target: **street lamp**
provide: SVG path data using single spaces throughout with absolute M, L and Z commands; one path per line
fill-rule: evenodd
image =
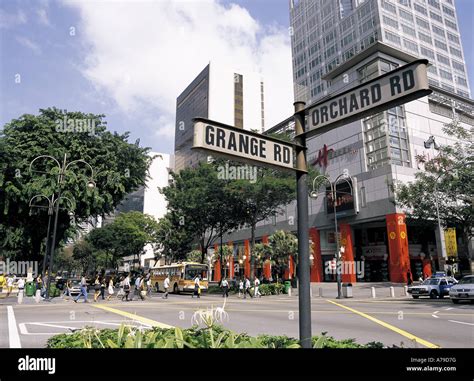
M 63 162 L 62 164 L 55 158 L 49 155 L 41 155 L 33 159 L 30 164 L 29 169 L 31 173 L 35 172 L 36 173 L 51 174 L 51 171 L 43 171 L 33 170 L 33 164 L 38 160 L 44 159 L 45 160 L 52 160 L 59 171 L 57 183 L 58 187 L 58 195 L 52 205 L 54 209 L 54 203 L 56 203 L 55 208 L 55 213 L 53 230 L 53 234 L 50 251 L 50 256 L 49 273 L 45 300 L 50 300 L 49 295 L 52 274 L 53 272 L 53 260 L 56 242 L 56 238 L 59 210 L 59 199 L 67 199 L 66 197 L 62 197 L 62 188 L 67 171 L 70 166 L 74 164 L 85 164 L 90 169 L 91 175 L 87 183 L 87 187 L 90 189 L 96 188 L 96 184 L 94 180 L 94 171 L 92 167 L 89 163 L 82 159 L 75 160 L 67 163 L 67 154 L 64 154 Z M 54 198 L 54 193 L 52 199 Z
M 345 249 L 340 247 L 338 228 L 336 208 L 337 196 L 338 193 L 354 195 L 353 194 L 352 184 L 347 180 L 348 175 L 347 171 L 343 171 L 345 172 L 336 177 L 333 183 L 328 176 L 324 175 L 317 175 L 313 181 L 313 189 L 310 193 L 310 197 L 315 199 L 322 193 L 327 195 L 327 192 L 317 192 L 317 189 L 325 182 L 329 184 L 331 197 L 333 206 L 334 220 L 335 227 L 336 249 L 336 268 L 337 282 L 338 294 L 337 299 L 342 298 L 342 284 L 340 267 L 341 253 Z M 350 189 L 350 193 L 337 190 L 337 185 L 341 180 L 347 182 Z M 315 184 L 318 179 L 318 188 L 315 188 Z
M 55 199 L 54 194 L 49 198 L 41 194 L 33 196 L 30 200 L 29 205 L 30 208 L 48 209 L 48 225 L 47 230 L 45 254 L 43 261 L 42 272 L 42 276 L 44 277 L 46 266 L 46 262 L 48 257 L 50 242 L 50 236 L 51 222 L 53 214 L 54 208 L 55 203 L 59 203 L 63 198 L 69 202 L 70 209 L 62 208 L 68 210 L 74 210 L 74 205 L 69 198 L 63 196 L 60 198 Z M 41 198 L 45 198 L 48 202 L 48 206 L 37 204 L 33 204 L 34 200 L 40 199 Z

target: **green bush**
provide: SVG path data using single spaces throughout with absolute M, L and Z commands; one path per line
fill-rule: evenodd
M 283 294 L 284 292 L 284 285 L 280 283 L 272 283 L 268 284 L 264 284 L 260 285 L 259 290 L 262 295 L 262 296 Z
M 142 331 L 122 325 L 119 329 L 99 329 L 88 327 L 70 334 L 61 334 L 48 338 L 47 348 L 185 348 L 299 348 L 298 339 L 284 336 L 260 335 L 256 337 L 251 337 L 245 333 L 237 334 L 218 325 L 214 325 L 207 328 L 194 327 L 189 329 L 172 328 L 168 329 L 156 328 Z M 366 345 L 357 344 L 354 339 L 337 340 L 323 332 L 321 336 L 312 338 L 313 348 L 382 348 L 384 344 L 372 342 Z

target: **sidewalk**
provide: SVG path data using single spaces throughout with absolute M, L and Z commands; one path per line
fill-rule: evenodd
M 375 287 L 376 299 L 383 299 L 387 298 L 394 299 L 405 299 L 410 298 L 410 295 L 405 295 L 404 290 L 405 284 L 386 282 L 366 282 L 362 283 L 353 283 L 352 288 L 353 298 L 358 299 L 372 299 L 372 287 Z M 337 282 L 324 283 L 311 283 L 312 298 L 320 297 L 320 289 L 322 292 L 322 298 L 337 298 Z M 390 287 L 394 287 L 394 298 L 391 297 L 390 292 Z M 293 289 L 293 293 L 297 294 L 297 290 Z

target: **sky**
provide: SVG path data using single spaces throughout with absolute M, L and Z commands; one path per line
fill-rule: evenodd
M 142 144 L 157 152 L 172 153 L 174 146 L 174 131 L 176 98 L 191 80 L 212 60 L 260 72 L 265 80 L 265 93 L 266 121 L 269 127 L 291 115 L 293 98 L 288 0 L 158 0 L 134 1 L 0 0 L 0 126 L 25 113 L 37 114 L 39 109 L 55 106 L 61 109 L 105 114 L 109 129 L 120 132 L 131 131 L 131 143 L 139 138 Z M 468 69 L 471 89 L 474 90 L 474 0 L 455 0 Z

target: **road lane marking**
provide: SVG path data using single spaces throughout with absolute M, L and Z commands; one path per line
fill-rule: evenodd
M 21 343 L 19 335 L 13 308 L 12 306 L 7 306 L 8 322 L 9 336 L 10 348 L 21 348 Z
M 420 338 L 406 331 L 380 320 L 373 317 L 367 314 L 349 307 L 343 305 L 338 303 L 331 300 L 327 301 L 342 308 L 344 308 L 356 314 L 374 322 L 380 325 L 412 340 L 416 342 L 429 348 L 441 348 L 437 345 Z
M 123 316 L 139 322 L 145 325 L 151 327 L 168 328 L 172 328 L 174 327 L 163 323 L 162 323 L 134 314 L 113 308 L 107 306 L 94 304 L 92 306 L 95 308 L 97 308 Z
M 469 326 L 474 326 L 474 324 L 472 323 L 462 322 L 453 320 L 449 320 L 447 321 L 460 324 L 471 325 Z

